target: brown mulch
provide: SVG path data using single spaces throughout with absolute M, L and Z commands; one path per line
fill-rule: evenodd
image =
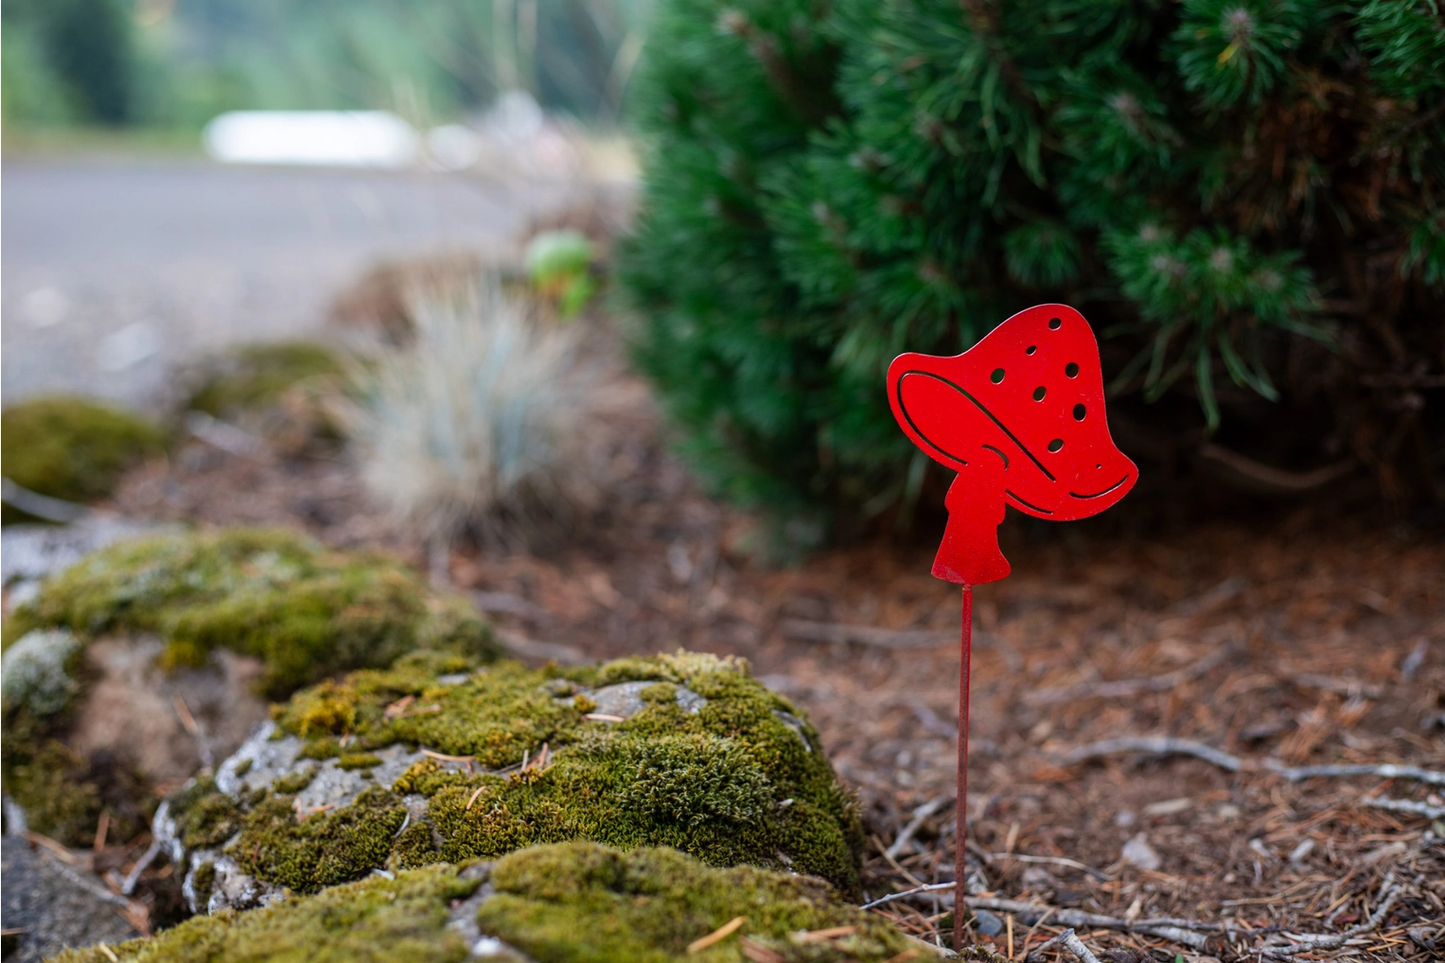
M 1292 934 L 1337 934 L 1368 919 L 1394 888 L 1394 901 L 1379 925 L 1332 949 L 1300 952 L 1293 959 L 1427 960 L 1445 958 L 1445 820 L 1369 807 L 1365 801 L 1392 798 L 1441 807 L 1445 786 L 1369 775 L 1288 780 L 1264 767 L 1267 759 L 1285 765 L 1400 763 L 1445 771 L 1445 546 L 1434 540 L 1305 508 L 1283 508 L 1244 520 L 1153 531 L 1146 525 L 1024 527 L 1006 523 L 1003 547 L 1016 568 L 1011 579 L 976 589 L 968 839 L 977 846 L 980 894 L 1138 921 L 1168 916 L 1253 931 L 1191 947 L 1155 935 L 1079 926 L 1084 941 L 1107 961 L 1246 958 Z M 450 557 L 450 580 L 477 596 L 511 638 L 570 646 L 591 657 L 687 648 L 745 655 L 759 675 L 810 713 L 841 777 L 858 790 L 871 842 L 864 860 L 869 898 L 953 878 L 958 590 L 928 576 L 931 544 L 869 545 L 820 554 L 793 568 L 769 568 L 750 562 L 750 518 L 707 499 L 665 447 L 645 389 L 630 381 L 636 404 L 606 419 L 617 478 L 603 511 L 559 550 L 531 553 L 457 549 Z M 216 524 L 269 523 L 303 527 L 335 545 L 382 545 L 424 563 L 424 553 L 369 508 L 345 459 L 228 455 L 196 441 L 170 462 L 136 471 L 116 501 L 124 513 Z M 1189 755 L 1124 752 L 1069 764 L 1066 753 L 1098 740 L 1165 735 L 1195 741 L 1244 760 L 1237 772 Z M 1005 931 L 975 939 L 1017 960 L 1061 930 L 1055 921 L 999 912 Z M 948 892 L 898 900 L 878 909 L 931 942 L 947 924 Z M 935 806 L 892 858 L 885 854 L 920 805 Z

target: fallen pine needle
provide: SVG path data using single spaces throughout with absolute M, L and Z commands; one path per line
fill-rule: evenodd
M 770 948 L 743 937 L 739 941 L 740 951 L 745 958 L 753 963 L 787 963 L 784 956 Z
M 199 726 L 180 693 L 173 696 L 173 697 L 173 706 L 181 723 L 187 732 L 193 737 L 199 737 Z
M 478 786 L 469 799 L 465 809 L 469 811 L 476 800 L 484 790 L 486 786 Z
M 119 963 L 119 959 L 109 947 L 103 942 L 98 944 L 99 950 L 113 963 Z
M 408 695 L 387 706 L 384 711 L 385 718 L 390 719 L 396 718 L 403 714 L 410 705 L 416 699 L 416 695 Z
M 69 849 L 59 842 L 41 834 L 28 830 L 24 834 L 29 841 L 42 846 L 52 852 L 64 862 L 73 865 L 78 863 L 79 859 Z
M 793 942 L 803 944 L 821 942 L 855 934 L 860 929 L 856 925 L 834 927 L 811 931 L 800 931 L 794 934 L 791 938 Z
M 443 761 L 471 763 L 475 761 L 477 757 L 468 755 L 464 756 L 444 754 L 423 748 L 421 751 L 423 755 Z
M 746 917 L 739 916 L 734 918 L 709 934 L 694 941 L 687 946 L 686 951 L 689 955 L 696 954 L 728 937 L 742 927 L 746 921 Z
M 110 815 L 108 809 L 103 809 L 98 821 L 92 849 L 94 853 L 100 853 L 105 847 L 110 819 Z
M 599 713 L 588 713 L 583 716 L 584 719 L 592 721 L 621 722 L 627 721 L 624 717 L 609 714 Z

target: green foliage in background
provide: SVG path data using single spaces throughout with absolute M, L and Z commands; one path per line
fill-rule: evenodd
M 1389 497 L 1445 499 L 1441 377 L 1445 365 L 1445 7 L 1436 1 L 1319 3 L 1312 0 L 1037 0 L 1019 5 L 979 0 L 667 1 L 660 7 L 634 102 L 649 142 L 643 216 L 623 259 L 623 279 L 642 318 L 637 354 L 688 434 L 691 453 L 726 493 L 780 510 L 803 537 L 865 520 L 915 499 L 928 472 L 890 417 L 882 384 L 888 360 L 903 349 L 956 354 L 1018 309 L 1055 299 L 1078 305 L 1102 336 L 1116 431 L 1123 422 L 1137 453 L 1177 457 L 1210 440 L 1281 468 L 1309 468 L 1350 456 L 1373 467 Z
M 546 107 L 605 122 L 615 119 L 638 50 L 650 0 L 516 0 L 464 3 L 409 3 L 402 0 L 11 0 L 3 5 L 4 116 L 7 127 L 42 128 L 106 123 L 194 129 L 222 111 L 234 109 L 392 109 L 418 124 L 437 123 L 491 103 L 505 89 L 527 89 Z

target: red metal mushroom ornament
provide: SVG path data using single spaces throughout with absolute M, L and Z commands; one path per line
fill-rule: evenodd
M 1096 338 L 1082 314 L 1067 305 L 1045 303 L 1016 313 L 963 354 L 947 358 L 906 352 L 891 362 L 887 377 L 890 407 L 902 430 L 927 456 L 958 473 L 945 498 L 949 519 L 931 573 L 939 579 L 962 584 L 963 614 L 961 649 L 954 948 L 961 947 L 965 881 L 966 800 L 972 586 L 1005 578 L 1011 570 L 998 545 L 997 532 L 1007 505 L 1037 517 L 1067 522 L 1095 515 L 1115 504 L 1133 487 L 1139 470 L 1114 444 L 1107 426 L 1101 365 Z

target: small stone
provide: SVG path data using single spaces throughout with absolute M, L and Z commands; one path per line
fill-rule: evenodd
M 1115 815 L 1115 825 L 1120 828 L 1128 828 L 1133 826 L 1137 820 L 1136 814 L 1132 810 L 1126 809 L 1122 809 Z
M 1141 832 L 1130 839 L 1122 848 L 1121 855 L 1124 861 L 1141 869 L 1152 871 L 1158 870 L 1163 863 L 1158 854 L 1150 844 L 1145 833 Z
M 974 920 L 977 931 L 984 936 L 995 936 L 1001 934 L 1005 928 L 1004 922 L 995 914 L 987 910 L 981 909 L 975 911 Z
M 641 692 L 659 683 L 652 681 L 634 681 L 605 686 L 587 693 L 588 698 L 597 705 L 593 713 L 629 719 L 644 709 L 646 705 Z M 706 699 L 683 686 L 675 686 L 677 704 L 687 712 L 695 713 L 706 703 Z

